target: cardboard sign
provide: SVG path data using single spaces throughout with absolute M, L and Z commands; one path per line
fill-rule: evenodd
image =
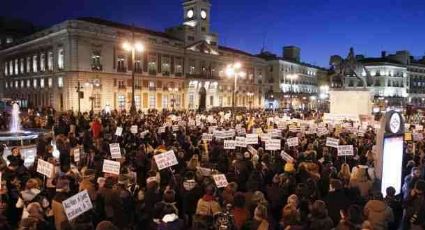
M 138 126 L 136 125 L 132 125 L 130 129 L 131 133 L 133 134 L 137 134 L 138 132 Z
M 281 140 L 277 139 L 271 139 L 265 142 L 265 150 L 273 151 L 278 150 L 282 149 L 281 148 Z
M 339 145 L 338 148 L 338 156 L 352 156 L 354 155 L 353 146 L 354 145 Z
M 213 178 L 217 187 L 220 188 L 226 187 L 228 184 L 228 182 L 226 176 L 223 174 L 215 174 L 217 175 L 213 175 Z
M 107 173 L 118 175 L 120 174 L 120 162 L 118 162 L 110 160 L 104 159 L 103 165 L 103 169 L 102 172 Z
M 113 159 L 117 159 L 121 158 L 121 152 L 119 143 L 113 143 L 109 144 L 111 156 Z
M 80 149 L 81 148 L 77 147 L 73 149 L 73 153 L 74 159 L 75 162 L 79 162 L 80 160 Z
M 63 201 L 62 204 L 64 208 L 67 217 L 69 221 L 70 221 L 74 219 L 84 213 L 93 208 L 89 195 L 88 196 L 87 190 L 83 190 L 75 195 Z
M 339 139 L 335 138 L 327 137 L 326 142 L 326 146 L 336 148 L 338 148 L 339 144 Z
M 165 127 L 159 127 L 158 130 L 158 134 L 166 133 L 165 132 Z
M 49 178 L 52 178 L 54 173 L 54 165 L 50 163 L 39 158 L 37 164 L 37 172 L 43 175 L 44 175 Z
M 416 141 L 422 141 L 423 139 L 423 134 L 422 133 L 418 133 L 414 132 L 413 135 L 413 140 Z
M 213 134 L 203 133 L 202 136 L 202 140 L 205 141 L 212 141 L 213 139 Z
M 236 147 L 240 147 L 245 148 L 247 146 L 246 142 L 245 137 L 236 137 L 235 140 L 235 145 Z
M 232 150 L 236 149 L 236 142 L 233 140 L 224 140 L 224 149 L 232 149 Z
M 123 128 L 121 127 L 117 127 L 116 130 L 115 135 L 117 136 L 121 136 L 123 131 Z
M 248 151 L 253 155 L 257 155 L 258 153 L 258 151 L 254 148 L 252 146 L 248 145 L 247 148 Z
M 245 137 L 246 144 L 254 144 L 254 145 L 258 144 L 258 134 L 246 134 L 246 139 Z
M 169 151 L 155 155 L 154 154 L 154 158 L 159 170 L 161 170 L 178 164 L 178 163 L 177 159 L 173 150 L 171 150 Z
M 298 137 L 294 137 L 292 138 L 288 138 L 286 141 L 288 146 L 291 147 L 298 146 L 299 142 L 299 141 Z
M 290 162 L 293 163 L 295 161 L 293 157 L 288 154 L 284 151 L 281 151 L 281 155 L 282 159 L 286 161 L 286 162 Z

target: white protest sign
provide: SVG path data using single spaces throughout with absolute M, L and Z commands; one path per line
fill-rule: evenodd
M 130 129 L 131 133 L 133 134 L 137 134 L 138 132 L 138 126 L 136 125 L 132 125 Z
M 258 134 L 246 134 L 246 139 L 245 137 L 246 144 L 254 144 L 254 145 L 258 144 Z
M 298 137 L 294 137 L 292 138 L 288 138 L 287 141 L 287 145 L 290 147 L 298 146 L 299 142 L 299 141 Z
M 224 131 L 216 130 L 213 131 L 213 136 L 217 139 L 225 139 L 226 137 L 226 135 Z
M 234 129 L 230 129 L 225 131 L 224 132 L 224 138 L 232 138 L 234 137 L 236 133 Z
M 281 140 L 279 139 L 271 139 L 265 142 L 265 150 L 273 151 L 276 150 L 280 150 L 281 148 Z
M 117 136 L 121 136 L 123 131 L 123 128 L 121 127 L 117 127 L 116 130 L 115 135 Z
M 172 128 L 173 132 L 177 132 L 179 130 L 179 126 L 177 125 L 173 125 Z
M 247 149 L 251 154 L 256 155 L 258 154 L 258 151 L 254 148 L 252 146 L 248 145 L 247 148 Z
M 89 210 L 93 208 L 90 198 L 87 192 L 87 190 L 83 190 L 75 195 L 63 201 L 62 204 L 64 208 L 67 217 L 70 222 L 72 220 Z
M 226 176 L 223 174 L 215 174 L 217 175 L 213 175 L 213 178 L 217 187 L 220 188 L 226 187 L 228 184 L 228 182 Z
M 295 161 L 293 157 L 288 154 L 284 151 L 281 151 L 281 155 L 282 159 L 286 161 L 287 162 L 291 162 L 291 163 Z
M 325 128 L 327 127 L 319 127 L 317 130 L 317 135 L 319 136 L 323 136 L 328 134 L 330 132 Z
M 416 141 L 422 141 L 423 139 L 423 134 L 422 133 L 418 133 L 414 132 L 413 135 L 413 140 Z
M 352 156 L 354 155 L 353 146 L 354 145 L 339 145 L 338 148 L 338 156 Z
M 45 177 L 51 178 L 53 176 L 54 170 L 54 165 L 48 162 L 41 159 L 38 159 L 37 166 L 37 172 L 41 174 L 47 176 Z
M 81 148 L 77 147 L 73 149 L 73 153 L 74 159 L 75 162 L 79 162 L 80 160 L 80 149 Z
M 213 134 L 203 133 L 202 136 L 202 140 L 205 141 L 212 141 L 213 139 Z
M 169 151 L 155 155 L 154 154 L 154 158 L 159 170 L 173 166 L 178 164 L 178 163 L 177 159 L 173 150 L 171 150 Z
M 241 147 L 245 148 L 247 146 L 246 142 L 245 137 L 236 137 L 235 140 L 235 146 L 237 147 Z
M 274 138 L 278 138 L 282 137 L 282 131 L 279 129 L 275 129 L 271 130 L 271 137 Z
M 120 162 L 118 162 L 110 160 L 104 159 L 103 164 L 103 168 L 102 172 L 107 173 L 118 175 L 120 174 Z
M 269 133 L 262 133 L 261 135 L 260 133 L 260 138 L 262 142 L 267 142 L 267 141 L 271 140 L 271 134 Z
M 165 132 L 165 127 L 159 127 L 158 130 L 158 134 L 166 133 Z
M 233 140 L 224 140 L 224 149 L 236 149 L 236 142 Z
M 197 169 L 201 174 L 203 176 L 210 176 L 213 171 L 212 169 L 208 168 L 201 167 L 197 167 Z
M 109 144 L 111 156 L 113 159 L 117 159 L 121 158 L 121 152 L 119 143 L 113 143 Z
M 415 130 L 420 131 L 424 130 L 423 129 L 423 126 L 418 124 L 419 125 L 415 125 Z
M 336 148 L 338 148 L 339 144 L 339 139 L 335 138 L 327 137 L 326 142 L 326 146 Z

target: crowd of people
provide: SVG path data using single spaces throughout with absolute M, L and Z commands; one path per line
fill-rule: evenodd
M 85 113 L 78 116 L 71 113 L 57 114 L 51 111 L 41 115 L 45 122 L 32 122 L 38 115 L 22 118 L 27 127 L 42 126 L 53 131 L 52 135 L 40 136 L 36 147 L 37 155 L 33 165 L 26 168 L 19 147 L 11 147 L 11 155 L 0 159 L 1 182 L 0 229 L 56 229 L 60 230 L 77 229 L 136 229 L 157 230 L 212 229 L 258 230 L 279 229 L 286 230 L 309 229 L 315 230 L 396 229 L 425 229 L 425 162 L 423 141 L 405 141 L 403 165 L 403 188 L 399 195 L 394 187 L 388 187 L 384 196 L 375 175 L 376 153 L 376 129 L 372 126 L 364 127 L 361 136 L 352 131 L 355 123 L 347 121 L 349 129 L 339 125 L 322 122 L 319 114 L 312 112 L 302 114 L 292 113 L 291 117 L 309 119 L 310 127 L 304 127 L 303 120 L 293 119 L 280 122 L 283 114 L 257 110 L 231 115 L 225 112 L 163 111 L 151 111 L 132 116 L 124 112 L 103 113 L 99 114 Z M 260 137 L 257 144 L 250 144 L 252 148 L 238 147 L 234 150 L 224 149 L 223 139 L 215 137 L 211 140 L 202 138 L 204 133 L 214 134 L 216 130 L 224 130 L 235 129 L 235 136 L 258 132 Z M 62 202 L 82 191 L 87 191 L 93 207 L 72 220 L 68 219 Z M 281 148 L 292 160 L 281 157 L 281 151 L 267 151 L 260 135 L 275 130 L 273 139 L 281 139 Z M 327 136 L 337 138 L 341 145 L 354 145 L 354 156 L 338 157 L 336 149 L 325 145 Z M 177 165 L 159 170 L 153 156 L 172 150 L 178 161 Z M 39 158 L 55 166 L 54 175 L 46 177 L 36 171 Z M 103 173 L 103 164 L 105 159 L 120 162 L 120 174 Z M 121 150 L 121 159 L 111 159 L 110 143 L 119 143 Z M 224 187 L 218 187 L 212 176 L 217 174 L 224 174 L 229 183 Z M 289 147 L 286 139 L 297 136 L 300 144 Z M 81 155 L 76 159 L 74 152 L 75 147 L 81 149 Z M 326 134 L 318 134 L 319 127 L 328 130 Z M 117 132 L 117 128 L 122 128 L 122 133 Z M 2 146 L 1 152 L 9 146 Z M 137 132 L 131 127 L 137 126 Z

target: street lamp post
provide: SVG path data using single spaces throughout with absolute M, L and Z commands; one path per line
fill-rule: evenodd
M 135 115 L 137 114 L 137 111 L 135 103 L 135 56 L 135 52 L 143 52 L 144 48 L 143 44 L 139 42 L 135 42 L 134 39 L 134 35 L 133 33 L 132 39 L 132 43 L 124 42 L 123 45 L 123 49 L 129 52 L 131 52 L 132 74 L 132 97 L 131 101 L 130 114 L 134 116 Z
M 253 109 L 252 108 L 252 98 L 254 94 L 252 92 L 248 92 L 247 94 L 249 102 L 249 110 Z
M 236 103 L 235 99 L 237 86 L 237 81 L 238 77 L 244 77 L 246 72 L 240 71 L 241 67 L 241 65 L 239 62 L 235 62 L 237 63 L 229 64 L 226 68 L 226 75 L 229 77 L 233 77 L 234 79 L 234 84 L 232 96 L 232 112 L 234 117 L 235 115 L 235 109 Z
M 78 115 L 80 115 L 81 104 L 80 99 L 81 101 L 81 93 L 83 92 L 80 90 L 84 88 L 81 85 L 79 79 L 77 82 L 77 86 L 75 87 L 78 97 Z

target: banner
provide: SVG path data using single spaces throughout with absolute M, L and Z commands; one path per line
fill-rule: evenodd
M 284 151 L 281 151 L 281 155 L 282 159 L 286 161 L 287 162 L 293 163 L 295 161 L 293 157 L 288 154 Z
M 132 125 L 130 129 L 131 133 L 133 134 L 137 134 L 138 132 L 138 126 L 136 125 Z
M 246 144 L 252 144 L 257 145 L 258 143 L 258 134 L 246 134 L 246 139 L 245 137 Z
M 69 221 L 73 220 L 74 219 L 84 213 L 93 208 L 90 198 L 87 192 L 87 190 L 83 190 L 75 195 L 63 201 L 62 204 L 64 208 L 64 210 Z
M 155 155 L 154 154 L 154 158 L 159 170 L 173 166 L 178 164 L 178 163 L 177 159 L 173 150 L 171 150 L 169 151 Z
M 114 159 L 118 159 L 121 158 L 121 152 L 119 143 L 111 143 L 110 145 L 109 143 L 111 157 Z
M 282 149 L 281 148 L 281 140 L 277 139 L 271 139 L 265 142 L 265 150 L 273 151 L 278 150 Z
M 245 148 L 247 146 L 246 142 L 245 137 L 236 137 L 235 140 L 235 145 L 236 147 L 240 147 Z
M 110 160 L 104 159 L 103 165 L 103 169 L 102 172 L 107 173 L 118 175 L 120 174 L 120 162 L 118 162 Z
M 224 149 L 232 149 L 232 150 L 236 149 L 236 142 L 233 140 L 224 140 Z
M 212 141 L 213 139 L 213 134 L 203 133 L 202 136 L 202 140 L 205 141 Z
M 290 147 L 298 146 L 299 142 L 299 141 L 298 137 L 294 137 L 292 138 L 288 138 L 287 141 L 287 145 Z
M 354 155 L 353 146 L 354 145 L 339 145 L 338 148 L 338 156 L 352 156 Z
M 213 175 L 213 178 L 217 187 L 220 188 L 227 187 L 228 183 L 226 176 L 223 174 L 215 174 L 217 175 Z
M 37 164 L 37 172 L 43 175 L 44 175 L 49 178 L 52 178 L 54 173 L 54 165 L 50 163 L 39 158 Z
M 326 142 L 326 146 L 336 148 L 338 148 L 339 144 L 339 139 L 335 138 L 327 137 Z
M 123 131 L 123 128 L 121 127 L 117 127 L 116 130 L 115 135 L 117 136 L 121 136 Z

